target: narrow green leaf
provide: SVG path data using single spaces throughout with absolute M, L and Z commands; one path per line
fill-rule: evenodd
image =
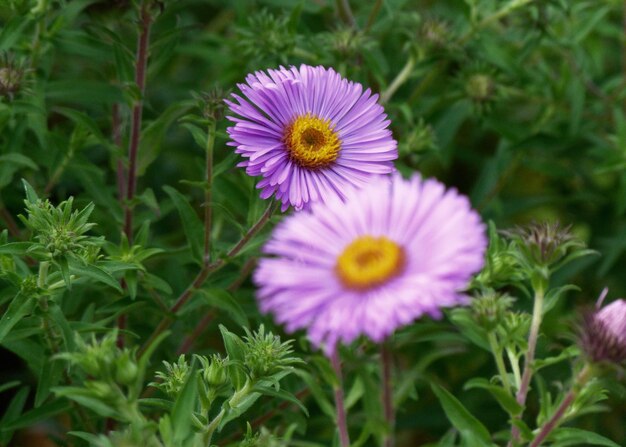
M 117 280 L 109 273 L 93 264 L 81 264 L 77 262 L 72 262 L 69 269 L 70 273 L 82 277 L 88 278 L 107 285 L 113 288 L 122 294 L 123 290 L 118 280 Z
M 11 428 L 9 424 L 15 421 L 19 421 L 30 390 L 29 387 L 23 387 L 18 391 L 9 404 L 0 422 L 0 445 L 7 445 L 11 439 L 16 428 Z
M 237 325 L 244 327 L 248 327 L 248 318 L 240 305 L 231 293 L 223 289 L 212 289 L 206 290 L 202 289 L 200 291 L 204 300 L 208 305 L 227 312 Z
M 35 191 L 32 187 L 26 180 L 22 179 L 22 181 L 25 191 L 27 201 L 32 204 L 36 203 L 38 199 L 38 197 Z
M 171 416 L 171 421 L 173 429 L 173 435 L 174 443 L 179 445 L 191 434 L 193 429 L 191 416 L 194 411 L 197 404 L 197 385 L 198 383 L 196 370 L 194 366 L 189 374 L 181 391 L 178 395 L 172 409 Z
M 482 423 L 467 410 L 456 397 L 453 396 L 449 391 L 432 382 L 431 387 L 439 400 L 448 418 L 454 427 L 458 429 L 462 437 L 470 442 L 472 440 L 468 438 L 476 439 L 486 446 L 492 445 L 489 432 Z
M 559 428 L 550 435 L 549 439 L 554 442 L 553 447 L 580 446 L 586 446 L 591 445 L 611 447 L 621 447 L 617 443 L 599 434 L 585 430 L 576 428 Z
M 261 394 L 280 399 L 285 400 L 294 404 L 300 408 L 304 412 L 306 416 L 310 416 L 307 409 L 300 400 L 299 400 L 291 393 L 285 390 L 281 389 L 277 390 L 272 387 L 256 385 L 252 390 Z
M 17 381 L 11 381 L 0 385 L 0 393 L 1 393 L 7 390 L 15 387 L 20 385 L 21 382 L 16 380 Z
M 9 255 L 24 256 L 29 247 L 32 245 L 30 242 L 14 242 L 8 243 L 0 246 L 0 254 Z
M 475 388 L 478 388 L 486 390 L 490 392 L 504 410 L 512 416 L 521 414 L 523 407 L 517 402 L 515 398 L 502 387 L 491 383 L 487 380 L 483 378 L 475 378 L 470 380 L 465 384 L 464 389 L 467 390 Z
M 221 324 L 219 327 L 224 343 L 225 348 L 231 363 L 229 367 L 229 374 L 233 384 L 236 389 L 240 389 L 244 385 L 246 378 L 244 373 L 239 365 L 244 361 L 244 353 L 245 347 L 242 340 L 235 334 L 229 331 Z
M 64 399 L 57 399 L 21 415 L 18 419 L 6 424 L 0 424 L 0 430 L 13 430 L 34 425 L 37 422 L 46 420 L 58 414 L 66 412 L 71 408 L 71 403 Z
M 201 265 L 203 261 L 203 248 L 204 228 L 202 223 L 198 216 L 185 197 L 175 189 L 169 186 L 164 186 L 163 189 L 170 197 L 178 211 L 183 225 L 183 229 L 193 256 L 196 261 Z
M 9 332 L 19 321 L 32 312 L 34 305 L 34 301 L 18 292 L 9 305 L 9 307 L 0 320 L 0 345 L 4 338 Z

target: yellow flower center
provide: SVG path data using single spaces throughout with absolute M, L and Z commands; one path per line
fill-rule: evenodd
M 362 236 L 356 239 L 346 247 L 339 257 L 336 266 L 336 271 L 343 284 L 349 288 L 360 290 L 368 289 L 383 284 L 400 273 L 405 263 L 404 251 L 399 245 L 385 237 Z
M 285 129 L 284 140 L 290 155 L 291 160 L 303 168 L 314 169 L 326 167 L 336 160 L 339 155 L 341 143 L 337 134 L 331 127 L 330 120 L 324 120 L 309 114 L 298 117 Z

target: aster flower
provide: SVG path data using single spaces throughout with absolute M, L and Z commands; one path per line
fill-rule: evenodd
M 607 361 L 619 364 L 626 361 L 626 300 L 619 299 L 604 307 L 599 307 L 607 292 L 605 288 L 600 298 L 598 308 L 595 312 L 589 312 L 584 315 L 582 333 L 582 345 L 585 352 L 590 359 L 596 362 Z
M 331 68 L 303 66 L 283 68 L 248 75 L 246 83 L 238 85 L 242 95 L 233 94 L 234 101 L 225 101 L 236 115 L 227 117 L 236 124 L 227 130 L 233 141 L 229 142 L 245 160 L 239 164 L 249 175 L 263 177 L 257 185 L 263 199 L 275 195 L 282 203 L 283 212 L 290 206 L 301 209 L 318 200 L 325 201 L 334 196 L 343 197 L 345 188 L 352 185 L 363 185 L 372 174 L 387 174 L 394 170 L 392 160 L 397 159 L 397 144 L 388 128 L 390 121 L 377 101 L 378 95 L 373 95 L 359 84 L 346 80 Z
M 477 213 L 471 209 L 469 200 L 435 180 L 423 180 L 417 174 L 408 181 L 397 174 L 390 177 L 378 176 L 362 189 L 354 188 L 346 192 L 345 203 L 338 198 L 313 205 L 311 211 L 291 215 L 278 225 L 263 251 L 272 257 L 261 259 L 253 278 L 258 287 L 258 302 L 262 311 L 273 313 L 277 321 L 286 325 L 287 332 L 306 328 L 312 344 L 324 347 L 327 354 L 332 355 L 337 343 L 350 343 L 362 334 L 379 343 L 397 328 L 425 315 L 440 318 L 441 308 L 467 303 L 469 298 L 460 291 L 467 285 L 471 275 L 482 268 L 486 244 L 485 227 Z

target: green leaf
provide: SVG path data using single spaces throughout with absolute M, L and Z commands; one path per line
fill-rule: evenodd
M 300 408 L 304 412 L 306 416 L 310 416 L 307 409 L 300 400 L 296 398 L 293 394 L 285 390 L 281 389 L 278 390 L 272 387 L 265 386 L 259 385 L 254 386 L 253 391 L 272 397 L 280 399 L 285 400 L 294 404 Z
M 464 438 L 469 444 L 473 438 L 480 441 L 482 445 L 488 446 L 492 445 L 489 432 L 480 421 L 476 418 L 462 405 L 460 401 L 444 388 L 432 382 L 431 387 L 439 400 L 448 418 L 454 427 L 458 429 L 462 438 Z
M 14 430 L 34 425 L 37 422 L 46 420 L 58 414 L 67 412 L 72 406 L 70 402 L 64 399 L 57 399 L 21 415 L 18 419 L 6 424 L 0 422 L 0 430 Z
M 175 189 L 164 185 L 163 189 L 171 198 L 179 213 L 183 225 L 183 229 L 193 256 L 200 266 L 203 262 L 204 226 L 196 213 L 189 203 L 187 199 Z
M 24 155 L 17 153 L 8 153 L 10 154 L 0 155 L 0 164 L 12 164 L 16 165 L 20 167 L 27 167 L 33 170 L 39 170 L 39 168 L 32 159 Z
M 27 250 L 33 245 L 29 242 L 14 242 L 8 243 L 0 246 L 0 254 L 7 255 L 25 256 Z
M 229 375 L 236 390 L 240 389 L 244 384 L 246 380 L 245 375 L 240 366 L 244 360 L 245 345 L 239 336 L 229 331 L 221 324 L 219 327 L 224 343 L 225 348 L 231 363 L 229 367 Z
M 21 415 L 30 391 L 29 387 L 22 387 L 13 398 L 9 404 L 0 422 L 0 445 L 7 445 L 11 439 L 15 430 L 15 428 L 10 427 L 10 423 L 21 420 Z
M 173 429 L 173 435 L 174 443 L 179 445 L 191 434 L 193 429 L 192 422 L 192 414 L 195 410 L 198 401 L 197 394 L 197 372 L 194 365 L 191 370 L 182 389 L 178 395 L 174 403 L 171 415 L 171 421 Z
M 118 280 L 117 280 L 109 273 L 93 264 L 82 264 L 78 262 L 71 262 L 69 272 L 75 274 L 79 277 L 83 277 L 91 279 L 97 282 L 100 282 L 113 288 L 122 294 L 123 290 Z
M 68 290 L 71 290 L 71 278 L 68 259 L 64 256 L 60 256 L 59 258 L 55 259 L 55 263 L 56 263 L 59 269 L 64 282 Z
M 621 447 L 617 443 L 599 434 L 585 430 L 576 428 L 558 428 L 547 438 L 554 442 L 553 447 L 563 447 L 576 445 L 581 446 L 586 446 L 593 445 L 611 447 Z
M 11 381 L 0 385 L 0 393 L 1 393 L 7 390 L 15 387 L 20 385 L 21 382 L 16 380 L 17 381 Z
M 249 327 L 247 316 L 233 295 L 229 292 L 223 289 L 210 289 L 206 290 L 202 289 L 200 291 L 205 302 L 210 306 L 226 311 L 236 324 L 243 327 Z
M 0 320 L 0 345 L 4 338 L 15 325 L 23 318 L 31 313 L 34 307 L 34 301 L 18 292 L 9 305 L 9 307 Z
M 467 390 L 475 388 L 478 388 L 486 390 L 490 392 L 504 410 L 512 416 L 521 414 L 524 407 L 519 404 L 513 396 L 502 387 L 491 383 L 486 379 L 477 377 L 470 380 L 465 384 L 464 389 Z
M 61 380 L 64 368 L 64 364 L 57 360 L 47 360 L 42 363 L 42 368 L 40 372 L 38 385 L 35 398 L 35 408 L 40 407 L 49 395 L 52 387 L 57 386 Z
M 27 201 L 32 204 L 36 203 L 39 199 L 36 192 L 35 191 L 32 187 L 26 180 L 22 179 L 23 186 L 25 190 L 26 198 Z
M 99 398 L 93 395 L 91 391 L 83 388 L 68 386 L 66 387 L 58 387 L 52 388 L 52 391 L 59 396 L 65 397 L 78 403 L 78 404 L 91 410 L 100 416 L 114 418 L 119 418 L 118 412 L 113 408 Z

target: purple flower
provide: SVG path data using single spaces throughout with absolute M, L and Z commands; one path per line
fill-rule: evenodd
M 461 291 L 467 284 L 472 274 L 482 267 L 486 244 L 485 227 L 477 213 L 471 209 L 469 200 L 435 180 L 422 180 L 417 174 L 408 181 L 396 174 L 390 177 L 378 176 L 363 188 L 346 191 L 345 202 L 337 198 L 313 205 L 311 211 L 288 216 L 275 230 L 263 252 L 274 256 L 262 259 L 254 275 L 260 309 L 274 314 L 277 321 L 286 325 L 287 332 L 305 328 L 313 345 L 324 347 L 327 354 L 331 354 L 339 342 L 347 344 L 364 334 L 378 343 L 399 327 L 410 323 L 425 314 L 438 319 L 441 315 L 441 308 L 468 303 L 468 298 Z
M 608 361 L 616 363 L 623 363 L 626 359 L 626 301 L 622 299 L 618 299 L 608 305 L 593 312 L 589 312 L 584 315 L 583 323 L 582 342 L 583 348 L 590 359 L 597 362 L 602 361 Z M 599 300 L 600 303 L 606 294 L 606 288 Z
M 343 79 L 333 68 L 302 66 L 263 71 L 248 75 L 246 83 L 237 85 L 244 96 L 233 94 L 234 101 L 226 101 L 231 110 L 240 117 L 227 117 L 236 124 L 227 130 L 233 141 L 229 142 L 246 160 L 239 164 L 249 175 L 264 177 L 257 185 L 264 199 L 274 194 L 282 203 L 283 212 L 290 206 L 301 209 L 316 201 L 324 201 L 335 196 L 343 197 L 345 188 L 351 185 L 363 185 L 372 174 L 387 174 L 394 170 L 392 161 L 397 158 L 397 144 L 388 128 L 390 121 L 377 101 L 378 95 L 372 95 L 369 89 L 364 92 L 362 85 Z

